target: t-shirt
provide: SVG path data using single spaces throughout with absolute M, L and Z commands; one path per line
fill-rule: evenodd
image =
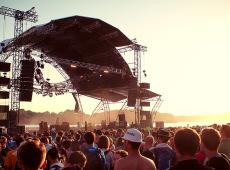
M 191 160 L 186 160 L 178 162 L 175 166 L 172 167 L 168 170 L 213 170 L 215 169 L 205 166 L 201 165 L 196 159 L 189 159 Z
M 226 158 L 220 154 L 221 155 L 218 155 L 209 159 L 206 163 L 207 166 L 215 168 L 215 170 L 230 170 L 230 164 L 228 160 L 226 159 L 228 158 Z

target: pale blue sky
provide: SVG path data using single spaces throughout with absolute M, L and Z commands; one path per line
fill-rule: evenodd
M 39 16 L 39 20 L 37 24 L 42 24 L 54 19 L 75 15 L 87 16 L 101 19 L 118 28 L 131 39 L 137 38 L 138 42 L 148 47 L 148 52 L 146 52 L 143 58 L 143 65 L 147 71 L 147 77 L 144 81 L 150 82 L 153 91 L 163 95 L 165 101 L 159 111 L 177 114 L 205 114 L 230 112 L 230 102 L 229 98 L 230 94 L 230 23 L 230 0 L 64 0 L 0 0 L 0 5 L 2 5 L 23 10 L 27 10 L 34 6 Z M 70 95 L 64 97 L 52 98 L 33 97 L 33 102 L 22 106 L 28 109 L 44 111 L 62 111 L 68 108 L 72 109 L 75 103 Z M 13 18 L 7 18 L 5 26 L 5 38 L 10 38 L 13 34 Z M 0 15 L 0 40 L 3 40 L 3 17 Z M 88 99 L 83 99 L 84 106 L 92 110 L 94 105 L 88 106 Z M 27 28 L 33 25 L 28 23 Z

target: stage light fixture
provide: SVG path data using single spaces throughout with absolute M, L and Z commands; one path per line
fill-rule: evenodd
M 108 70 L 104 70 L 104 73 L 109 73 L 109 71 Z
M 71 64 L 70 67 L 72 68 L 76 68 L 78 66 L 74 64 Z

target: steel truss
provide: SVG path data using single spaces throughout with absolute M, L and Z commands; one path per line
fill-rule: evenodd
M 17 120 L 17 124 L 19 121 L 20 99 L 20 95 L 19 91 L 20 87 L 20 60 L 23 59 L 23 48 L 16 45 L 13 48 L 13 55 L 12 70 L 12 74 L 11 93 L 11 105 L 10 107 L 11 111 L 12 111 L 16 112 Z M 0 9 L 0 14 L 6 16 L 12 17 L 15 19 L 14 28 L 14 37 L 15 41 L 17 41 L 17 37 L 23 32 L 23 21 L 37 22 L 38 16 L 35 11 L 34 7 L 27 11 L 22 11 L 2 6 Z M 14 123 L 14 125 L 10 123 L 9 124 L 9 128 L 11 128 L 16 125 Z M 9 57 L 7 56 L 4 58 L 2 58 L 3 61 L 7 59 Z
M 73 60 L 64 59 L 52 57 L 50 57 L 51 59 L 56 61 L 58 63 L 73 65 L 78 66 L 84 68 L 88 68 L 86 69 L 92 70 L 104 72 L 114 73 L 117 74 L 121 74 L 125 75 L 126 73 L 123 69 L 119 69 L 114 67 L 104 66 L 94 64 L 90 63 L 81 62 Z
M 141 82 L 141 57 L 142 53 L 147 51 L 147 47 L 145 46 L 140 45 L 135 42 L 131 45 L 129 45 L 118 49 L 119 52 L 121 53 L 125 53 L 131 51 L 135 52 L 134 53 L 133 66 L 132 70 L 133 72 L 133 76 L 136 77 L 138 87 Z M 140 124 L 140 112 L 142 109 L 141 105 L 140 107 L 141 99 L 138 97 L 136 100 L 136 104 L 134 109 L 135 111 L 135 124 Z
M 104 118 L 106 119 L 104 119 L 107 126 L 110 122 L 110 109 L 108 100 L 102 99 L 100 101 L 93 111 L 89 119 L 90 122 L 91 120 L 95 114 L 96 113 L 103 111 L 104 113 Z
M 155 97 L 156 101 L 155 99 L 155 104 L 154 104 L 152 109 L 151 112 L 152 121 L 154 122 L 156 117 L 156 115 L 163 101 L 161 96 Z

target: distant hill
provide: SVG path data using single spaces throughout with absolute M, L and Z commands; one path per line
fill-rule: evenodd
M 60 122 L 68 122 L 71 124 L 77 124 L 77 122 L 85 121 L 90 122 L 94 124 L 99 124 L 103 120 L 105 120 L 105 114 L 104 112 L 96 113 L 95 114 L 91 116 L 87 114 L 81 113 L 77 113 L 71 110 L 67 110 L 63 112 L 58 113 L 48 112 L 35 112 L 28 110 L 20 110 L 20 124 L 37 124 L 41 122 L 41 121 L 45 121 L 49 124 L 55 124 L 58 118 Z M 180 116 L 174 115 L 170 113 L 157 113 L 155 119 L 157 121 L 163 121 L 167 123 L 186 122 L 195 122 L 193 121 L 200 122 L 211 121 L 215 122 L 216 120 L 221 121 L 226 121 L 226 119 L 230 119 L 230 113 L 227 113 L 215 115 L 198 115 L 184 116 Z M 134 110 L 126 110 L 125 112 L 127 123 L 135 122 L 134 115 Z M 110 113 L 110 121 L 114 121 L 117 119 L 118 111 L 119 110 L 112 110 Z

